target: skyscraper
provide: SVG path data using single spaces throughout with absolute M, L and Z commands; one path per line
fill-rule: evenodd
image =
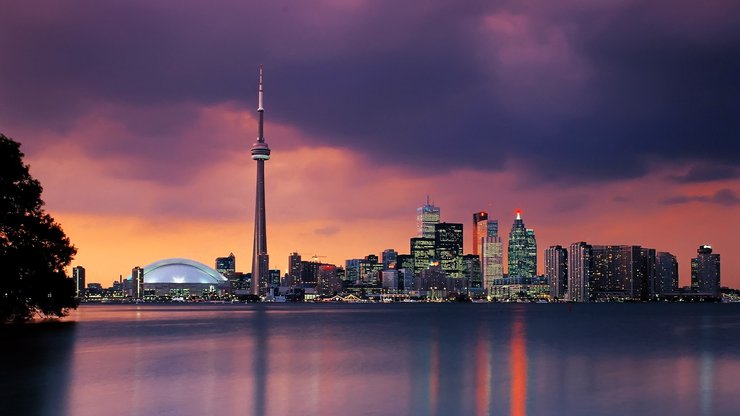
M 647 300 L 650 294 L 649 288 L 654 283 L 655 269 L 655 250 L 639 246 L 617 245 L 592 245 L 592 265 L 590 285 L 590 295 L 592 299 L 598 298 L 605 299 L 630 299 L 635 300 L 640 299 Z
M 517 209 L 516 217 L 509 235 L 508 250 L 508 277 L 532 277 L 536 276 L 537 255 L 537 248 L 534 230 L 525 228 L 523 221 L 521 218 L 521 212 Z
M 256 186 L 256 197 L 254 231 L 254 239 L 252 265 L 252 278 L 251 291 L 252 295 L 259 295 L 261 289 L 266 289 L 269 276 L 269 256 L 267 250 L 265 194 L 264 164 L 266 160 L 269 160 L 271 151 L 264 139 L 264 118 L 263 95 L 263 81 L 262 66 L 260 66 L 259 77 L 258 102 L 259 125 L 257 142 L 253 144 L 251 151 L 252 159 L 257 162 Z
M 490 235 L 483 240 L 482 246 L 481 265 L 483 282 L 482 283 L 484 289 L 489 290 L 493 284 L 494 280 L 503 278 L 503 243 L 501 238 L 497 235 Z M 488 225 L 492 225 L 490 221 Z
M 575 302 L 588 302 L 590 299 L 590 286 L 592 263 L 592 247 L 588 244 L 584 242 L 578 242 L 570 245 L 568 252 L 568 267 L 567 271 L 568 281 L 568 299 Z
M 143 298 L 144 272 L 144 268 L 137 266 L 132 269 L 132 277 L 131 281 L 132 285 L 132 298 L 135 300 L 139 300 Z
M 717 298 L 721 296 L 720 269 L 720 254 L 712 254 L 712 247 L 709 245 L 701 245 L 697 251 L 697 257 L 691 259 L 691 287 L 698 292 L 705 293 Z
M 488 214 L 484 211 L 480 211 L 473 214 L 472 246 L 472 253 L 475 255 L 481 255 L 481 248 L 483 240 L 487 237 Z
M 300 283 L 302 271 L 302 260 L 301 256 L 298 252 L 294 252 L 289 255 L 288 271 L 287 275 L 288 277 L 285 286 L 292 286 Z
M 415 277 L 418 277 L 422 271 L 430 267 L 431 263 L 435 258 L 435 240 L 432 238 L 420 238 L 410 238 L 410 252 L 413 259 L 413 272 Z
M 672 254 L 667 252 L 658 252 L 656 255 L 656 276 L 653 293 L 655 294 L 662 295 L 668 293 L 674 293 L 678 291 L 678 265 L 676 257 Z
M 75 296 L 79 298 L 84 296 L 85 286 L 85 268 L 81 266 L 77 266 L 72 269 L 73 280 L 75 285 Z
M 567 292 L 568 258 L 566 249 L 559 245 L 552 246 L 545 250 L 545 274 L 548 279 L 550 290 L 550 296 L 554 299 L 564 299 Z
M 429 197 L 427 196 L 426 204 L 417 209 L 417 237 L 424 238 L 435 238 L 434 226 L 440 222 L 440 208 L 437 207 L 430 203 Z
M 440 263 L 440 267 L 449 278 L 462 278 L 463 274 L 463 265 L 462 261 L 463 251 L 463 224 L 457 223 L 440 223 L 435 225 L 435 254 Z

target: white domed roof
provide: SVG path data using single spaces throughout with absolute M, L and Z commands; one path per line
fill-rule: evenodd
M 174 284 L 222 284 L 227 282 L 226 278 L 214 269 L 203 264 L 192 260 L 180 258 L 172 258 L 160 260 L 144 266 L 144 284 L 151 284 L 161 283 Z

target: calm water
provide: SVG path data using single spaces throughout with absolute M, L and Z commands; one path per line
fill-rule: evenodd
M 1 328 L 0 414 L 71 415 L 546 415 L 738 415 L 740 411 L 740 305 L 632 304 L 560 305 L 430 304 L 338 305 L 114 305 L 84 305 L 70 316 L 70 323 Z

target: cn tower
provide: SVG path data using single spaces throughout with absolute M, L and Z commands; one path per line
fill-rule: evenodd
M 257 162 L 255 219 L 254 226 L 254 240 L 252 264 L 251 294 L 256 295 L 260 295 L 260 288 L 266 288 L 269 276 L 269 256 L 267 252 L 265 203 L 264 168 L 265 161 L 269 160 L 271 151 L 264 139 L 263 130 L 264 117 L 263 96 L 263 74 L 262 65 L 260 65 L 259 73 L 258 108 L 259 118 L 258 137 L 257 142 L 253 144 L 251 151 L 252 159 Z

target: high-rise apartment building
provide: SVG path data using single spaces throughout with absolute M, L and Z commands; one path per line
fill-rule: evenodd
M 320 295 L 332 295 L 340 292 L 342 287 L 341 282 L 337 273 L 337 266 L 330 264 L 321 264 L 318 268 L 318 284 L 317 288 Z
M 658 252 L 656 255 L 656 265 L 655 282 L 653 286 L 653 294 L 662 295 L 669 293 L 677 293 L 679 285 L 678 274 L 678 263 L 675 255 L 667 252 Z
M 608 299 L 628 299 L 635 300 L 640 299 L 647 300 L 650 295 L 650 289 L 655 279 L 655 250 L 639 246 L 617 245 L 592 245 L 592 274 L 590 284 L 590 294 L 592 298 Z
M 570 245 L 568 252 L 567 287 L 568 299 L 575 302 L 588 302 L 590 299 L 590 289 L 589 285 L 591 277 L 592 261 L 592 247 L 588 244 L 584 242 L 578 242 Z
M 434 230 L 435 225 L 440 223 L 440 208 L 430 203 L 429 197 L 427 197 L 426 204 L 417 209 L 417 237 L 422 238 L 434 238 L 435 228 Z
M 81 266 L 77 266 L 72 269 L 72 275 L 73 281 L 75 285 L 75 296 L 79 298 L 83 297 L 85 293 L 86 281 L 85 283 L 86 278 L 85 273 L 85 268 Z
M 516 217 L 509 235 L 508 258 L 508 277 L 532 277 L 536 276 L 537 257 L 537 248 L 534 230 L 525 228 L 523 220 L 521 218 L 521 212 L 517 209 Z
M 567 250 L 560 245 L 552 246 L 545 250 L 545 275 L 548 279 L 550 290 L 550 296 L 554 299 L 564 299 L 567 293 L 568 281 L 568 259 Z
M 709 245 L 700 245 L 697 251 L 697 257 L 691 259 L 691 288 L 700 293 L 705 293 L 718 298 L 721 296 L 720 265 L 720 255 L 712 253 L 712 247 Z
M 144 285 L 144 268 L 137 266 L 132 269 L 132 277 L 131 281 L 132 287 L 132 294 L 131 292 L 132 299 L 137 300 L 143 299 Z
M 463 250 L 463 224 L 455 223 L 440 223 L 435 226 L 435 254 L 441 268 L 449 278 L 462 278 L 463 274 L 463 266 L 462 262 Z
M 301 280 L 302 270 L 302 259 L 301 255 L 297 252 L 293 252 L 289 254 L 288 265 L 288 269 L 286 281 L 284 283 L 285 286 L 291 286 L 299 284 Z

